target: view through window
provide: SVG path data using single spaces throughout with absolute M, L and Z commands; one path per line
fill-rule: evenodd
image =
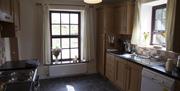
M 164 47 L 166 46 L 166 32 L 167 34 L 165 27 L 166 29 L 166 4 L 162 4 L 164 5 L 153 6 L 152 13 L 152 25 L 151 40 L 151 44 L 154 45 L 160 45 Z
M 61 51 L 56 60 L 56 57 L 51 53 L 52 62 L 54 62 L 58 60 L 59 62 L 63 62 L 72 61 L 74 59 L 79 59 L 80 57 L 80 12 L 62 11 L 50 11 L 50 22 L 51 40 L 51 48 L 52 50 L 57 48 L 60 49 L 61 49 Z

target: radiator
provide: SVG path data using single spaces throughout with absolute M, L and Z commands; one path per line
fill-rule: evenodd
M 52 77 L 60 77 L 74 75 L 83 74 L 87 73 L 87 64 L 85 63 L 80 63 L 76 64 L 72 64 L 58 65 L 49 66 L 49 76 Z

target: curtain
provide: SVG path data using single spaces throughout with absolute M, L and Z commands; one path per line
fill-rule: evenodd
M 95 15 L 96 17 L 96 12 L 95 7 L 91 5 L 87 5 L 86 7 L 85 5 L 84 20 L 84 31 L 82 33 L 82 51 L 83 49 L 82 54 L 83 59 L 87 60 L 88 62 L 89 60 L 88 67 L 92 67 L 87 69 L 91 69 L 92 71 L 96 69 L 96 61 L 95 63 L 96 55 L 95 57 L 96 53 L 95 51 L 96 45 L 95 47 L 96 40 L 95 42 L 96 38 L 95 40 L 96 36 L 96 26 L 95 22 L 96 18 Z
M 51 62 L 51 52 L 50 41 L 50 37 L 49 22 L 49 8 L 48 4 L 42 4 L 42 12 L 43 10 L 42 15 L 42 19 L 43 17 L 42 22 L 43 30 L 42 34 L 43 34 L 42 38 L 43 36 L 42 41 L 43 42 L 42 49 L 42 56 L 43 64 L 50 64 Z
M 173 51 L 173 42 L 174 38 L 173 40 L 174 33 L 174 29 L 175 19 L 176 6 L 176 2 L 178 1 L 174 0 L 168 0 L 167 5 L 167 13 L 166 17 L 167 17 L 166 25 L 167 35 L 167 39 L 166 37 L 167 41 L 166 50 L 169 51 Z
M 135 8 L 134 21 L 133 25 L 134 24 L 133 26 L 133 30 L 131 42 L 132 44 L 136 44 L 136 45 L 140 44 L 141 40 L 140 33 L 141 35 L 141 22 L 140 18 L 141 10 L 141 0 L 136 0 L 135 3 Z

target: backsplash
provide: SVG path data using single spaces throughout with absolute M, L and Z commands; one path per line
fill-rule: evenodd
M 179 55 L 180 55 L 179 53 L 171 52 L 172 51 L 167 51 L 159 49 L 158 49 L 151 47 L 141 47 L 137 46 L 135 47 L 136 49 L 136 53 L 139 54 L 146 56 L 157 57 L 163 61 L 165 61 L 169 58 L 175 60 L 177 60 Z
M 0 65 L 4 63 L 6 58 L 5 57 L 5 48 L 4 39 L 2 38 L 0 38 Z

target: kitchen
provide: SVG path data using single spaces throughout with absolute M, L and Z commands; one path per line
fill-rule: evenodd
M 10 60 L 15 61 L 33 59 L 37 60 L 38 67 L 35 66 L 34 72 L 30 72 L 30 74 L 35 73 L 37 68 L 37 76 L 40 80 L 40 90 L 43 85 L 42 80 L 47 79 L 60 78 L 85 74 L 87 75 L 96 74 L 100 74 L 104 78 L 108 80 L 114 88 L 116 88 L 121 91 L 146 91 L 150 90 L 159 91 L 180 91 L 179 78 L 180 77 L 177 60 L 180 52 L 178 40 L 179 40 L 178 33 L 179 15 L 178 6 L 180 2 L 177 0 L 173 0 L 173 2 L 168 2 L 168 0 L 157 0 L 158 2 L 155 0 L 142 0 L 143 2 L 139 3 L 140 0 L 104 0 L 99 4 L 87 4 L 80 0 L 75 1 L 73 0 L 51 0 L 53 1 L 45 0 L 7 0 L 5 1 L 1 0 L 0 2 L 1 28 L 1 50 L 1 67 L 6 63 L 11 63 Z M 168 25 L 169 31 L 165 32 L 163 24 L 159 27 L 160 31 L 156 32 L 152 36 L 153 25 L 152 20 L 154 15 L 149 10 L 153 11 L 152 6 L 164 5 L 162 4 L 166 4 L 168 15 Z M 67 25 L 74 28 L 79 27 L 79 34 L 76 31 L 64 32 L 57 36 L 58 32 L 54 32 L 52 28 L 62 30 L 53 26 L 63 26 L 62 29 L 67 27 Z M 141 27 L 142 29 L 141 34 L 136 31 L 138 27 L 138 18 L 137 18 L 140 11 L 141 13 Z M 167 43 L 163 36 L 156 38 L 159 34 L 165 34 L 167 39 Z M 138 11 L 137 4 L 142 4 L 141 9 L 142 10 Z M 57 58 L 52 50 L 59 51 L 57 56 Z M 67 18 L 67 13 L 69 17 L 68 22 L 62 19 Z M 68 58 L 67 55 L 69 55 L 71 60 L 63 59 L 64 58 Z M 72 36 L 66 36 L 62 34 L 72 34 Z M 161 10 L 160 16 L 165 14 Z M 64 50 L 69 50 L 70 55 Z M 60 48 L 56 43 L 61 44 Z M 44 91 L 48 91 L 44 86 Z M 48 7 L 51 12 L 46 10 Z M 55 15 L 61 15 L 60 18 Z M 51 30 L 51 33 L 45 30 Z M 59 90 L 62 91 L 70 91 L 68 90 Z M 45 36 L 48 34 L 52 34 L 49 36 Z M 56 44 L 52 44 L 54 40 Z M 60 49 L 56 49 L 57 45 Z M 77 22 L 75 17 L 78 17 Z M 159 42 L 158 38 L 162 39 Z M 11 75 L 15 74 L 12 71 Z M 56 18 L 52 19 L 54 15 Z M 65 42 L 70 41 L 68 44 Z M 58 19 L 60 19 L 60 25 Z M 60 41 L 57 40 L 59 37 Z M 162 21 L 164 18 L 161 18 Z M 71 91 L 77 90 L 75 89 Z

